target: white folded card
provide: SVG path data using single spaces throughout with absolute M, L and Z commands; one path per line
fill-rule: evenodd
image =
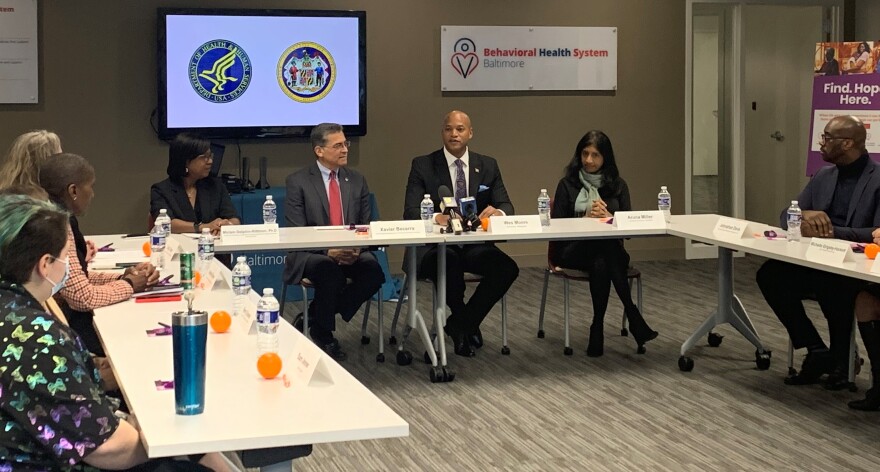
M 216 258 L 211 260 L 207 270 L 200 271 L 200 279 L 199 288 L 206 291 L 212 290 L 217 286 L 231 288 L 231 272 L 225 270 L 220 262 Z
M 165 248 L 163 252 L 163 258 L 166 263 L 172 261 L 176 255 L 179 255 L 182 251 L 182 245 L 172 236 L 168 236 L 170 237 L 166 237 L 166 243 Z
M 259 297 L 253 297 L 257 294 L 252 291 L 250 295 L 245 298 L 242 315 L 236 317 L 244 329 L 245 333 L 249 335 L 256 335 L 256 315 L 257 303 L 254 298 L 258 301 Z
M 716 238 L 730 240 L 738 240 L 744 237 L 751 237 L 754 232 L 756 231 L 754 227 L 755 225 L 748 221 L 731 218 L 723 216 L 720 216 L 713 231 L 713 234 Z
M 221 226 L 221 239 L 223 244 L 269 243 L 279 242 L 279 226 L 276 224 L 256 224 L 254 225 L 229 225 Z
M 542 232 L 542 227 L 539 215 L 507 215 L 503 216 L 492 216 L 489 220 L 489 231 L 493 234 L 523 234 L 538 233 Z
M 613 226 L 618 229 L 666 229 L 665 215 L 658 209 L 653 211 L 618 211 L 614 214 L 613 221 Z
M 289 374 L 295 384 L 302 386 L 316 386 L 320 384 L 328 385 L 332 385 L 333 381 L 330 372 L 325 363 L 328 362 L 328 356 L 317 346 L 304 337 L 296 340 L 293 352 L 283 363 L 285 372 Z
M 854 256 L 849 242 L 835 239 L 811 238 L 809 245 L 805 254 L 806 259 L 809 261 L 832 265 L 839 265 L 846 261 L 854 260 Z
M 422 220 L 400 220 L 398 221 L 374 221 L 370 223 L 370 237 L 373 239 L 398 239 L 418 237 L 426 237 L 425 224 Z

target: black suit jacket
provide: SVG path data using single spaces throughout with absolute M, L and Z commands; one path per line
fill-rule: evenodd
M 449 169 L 443 150 L 439 149 L 431 154 L 413 158 L 406 189 L 403 219 L 420 219 L 420 204 L 425 194 L 429 194 L 438 212 L 441 199 L 438 193 L 439 186 L 444 185 L 452 191 L 454 187 L 450 176 Z M 494 158 L 469 151 L 468 174 L 468 196 L 475 197 L 479 213 L 490 205 L 509 215 L 514 215 L 514 208 L 507 193 L 498 164 Z M 419 264 L 427 251 L 426 247 L 420 247 L 417 252 Z M 408 267 L 404 261 L 404 271 Z
M 286 182 L 285 217 L 289 227 L 324 226 L 329 225 L 329 202 L 320 170 L 315 162 L 288 176 Z M 339 184 L 343 209 L 343 220 L 346 225 L 353 224 L 360 225 L 369 224 L 371 211 L 368 186 L 365 178 L 357 172 L 342 166 L 337 172 L 337 180 Z M 294 251 L 287 254 L 284 277 L 286 283 L 295 284 L 300 282 L 309 254 L 325 254 L 327 251 Z
M 151 190 L 151 215 L 155 218 L 159 213 L 160 209 L 165 208 L 170 218 L 199 223 L 208 223 L 218 218 L 239 218 L 225 185 L 218 177 L 207 177 L 196 182 L 197 195 L 195 208 L 191 205 L 183 185 L 175 183 L 168 179 L 152 185 Z

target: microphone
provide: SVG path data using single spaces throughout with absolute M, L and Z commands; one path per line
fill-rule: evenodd
M 460 204 L 460 209 L 467 227 L 465 230 L 476 231 L 481 225 L 477 212 L 477 205 L 475 197 L 466 197 L 461 199 Z
M 448 187 L 444 185 L 441 185 L 438 190 L 438 194 L 441 200 L 440 206 L 441 212 L 449 216 L 447 232 L 452 232 L 457 235 L 461 234 L 463 230 L 462 219 L 458 205 L 452 193 Z

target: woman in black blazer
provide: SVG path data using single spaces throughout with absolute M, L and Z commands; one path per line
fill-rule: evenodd
M 612 283 L 624 307 L 633 335 L 640 348 L 645 343 L 657 337 L 658 333 L 650 328 L 633 302 L 627 276 L 630 259 L 621 239 L 604 239 L 554 243 L 551 253 L 551 262 L 556 266 L 586 271 L 590 274 L 590 288 L 594 314 L 587 351 L 588 356 L 597 357 L 603 355 L 603 323 Z M 610 139 L 602 131 L 594 130 L 585 134 L 578 143 L 573 156 L 557 186 L 551 216 L 557 218 L 587 217 L 592 218 L 612 217 L 616 211 L 631 211 L 631 202 L 627 184 L 619 175 Z
M 209 141 L 187 133 L 180 133 L 170 143 L 167 171 L 169 178 L 151 186 L 151 215 L 156 218 L 162 208 L 166 209 L 171 220 L 171 232 L 176 233 L 200 232 L 201 228 L 209 228 L 214 235 L 219 234 L 221 225 L 241 224 L 227 190 L 221 180 L 210 175 L 213 159 Z

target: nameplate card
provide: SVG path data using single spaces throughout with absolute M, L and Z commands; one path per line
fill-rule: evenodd
M 718 220 L 714 229 L 713 230 L 713 234 L 716 238 L 726 240 L 731 240 L 735 241 L 747 236 L 751 236 L 750 227 L 750 222 L 742 220 L 721 216 Z
M 165 248 L 163 252 L 163 260 L 167 263 L 173 260 L 175 256 L 179 255 L 182 251 L 182 245 L 173 236 L 169 235 L 166 239 Z
M 880 274 L 880 257 L 876 257 L 872 262 L 870 272 L 874 274 Z
M 202 290 L 209 291 L 213 290 L 216 287 L 224 287 L 231 288 L 231 273 L 223 268 L 222 264 L 216 259 L 212 259 L 206 270 L 200 274 L 201 278 L 199 286 Z
M 375 221 L 370 223 L 370 233 L 371 239 L 401 239 L 426 236 L 425 223 L 421 220 L 400 220 L 398 221 Z
M 287 371 L 295 384 L 305 386 L 309 384 L 323 355 L 323 351 L 304 337 L 297 340 L 294 347 L 293 352 L 289 358 L 285 360 L 284 366 L 289 368 Z
M 250 243 L 257 244 L 279 242 L 280 238 L 279 233 L 279 226 L 276 224 L 255 224 L 253 225 L 229 225 L 221 226 L 221 238 L 223 244 L 246 244 Z
M 829 265 L 840 265 L 845 261 L 850 261 L 855 259 L 849 242 L 833 239 L 811 238 L 809 245 L 805 254 L 806 259 L 812 262 L 816 262 Z
M 542 227 L 539 215 L 506 215 L 504 216 L 492 216 L 489 220 L 489 231 L 493 234 L 521 234 L 542 233 Z
M 665 215 L 658 209 L 653 211 L 619 211 L 614 214 L 614 221 L 613 226 L 618 229 L 624 230 L 637 229 L 666 229 L 666 224 Z
M 256 321 L 257 303 L 253 300 L 251 296 L 247 296 L 244 301 L 243 312 L 241 315 L 236 317 L 247 335 L 256 335 L 257 330 Z

